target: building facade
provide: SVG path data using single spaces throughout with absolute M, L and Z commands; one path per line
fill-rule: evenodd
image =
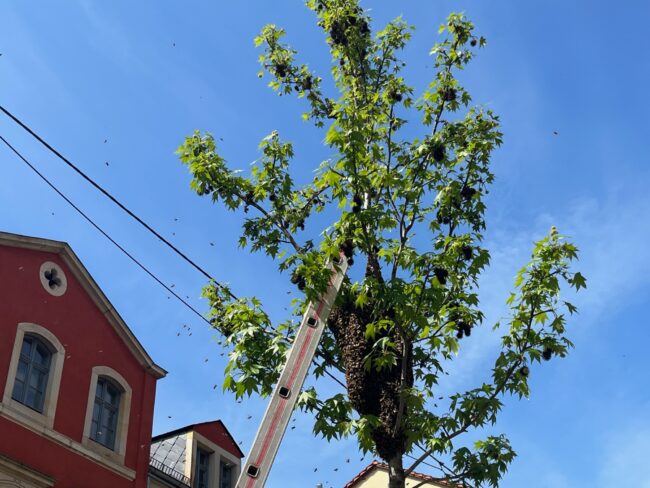
M 388 465 L 377 461 L 373 461 L 348 483 L 343 488 L 385 488 L 389 485 Z M 431 476 L 419 473 L 413 472 L 408 477 L 405 484 L 407 488 L 433 487 L 440 488 L 449 488 L 454 486 L 436 479 Z
M 0 233 L 0 400 L 0 487 L 23 488 L 143 488 L 147 487 L 156 381 L 165 375 L 165 371 L 154 363 L 68 245 L 61 242 Z
M 150 473 L 150 488 L 234 488 L 241 469 L 241 459 L 244 455 L 222 422 L 218 420 L 188 426 L 154 437 L 151 446 Z

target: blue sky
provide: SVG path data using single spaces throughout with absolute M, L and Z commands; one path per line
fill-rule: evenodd
M 532 243 L 555 225 L 581 248 L 580 270 L 587 276 L 590 288 L 575 299 L 582 312 L 570 325 L 576 348 L 568 358 L 533 369 L 531 399 L 508 402 L 494 433 L 507 432 L 519 454 L 501 486 L 541 488 L 627 486 L 650 487 L 650 394 L 647 316 L 650 263 L 649 123 L 650 49 L 650 4 L 641 0 L 619 2 L 550 0 L 529 2 L 462 0 L 363 1 L 379 25 L 400 14 L 418 27 L 405 55 L 409 82 L 419 91 L 430 81 L 432 61 L 428 56 L 438 26 L 450 10 L 465 11 L 489 43 L 462 77 L 476 101 L 501 114 L 506 143 L 493 157 L 496 180 L 489 201 L 487 241 L 494 263 L 483 279 L 482 299 L 488 318 L 482 330 L 467 340 L 447 389 L 466 389 L 481 381 L 495 356 L 498 338 L 489 327 L 505 313 L 504 302 L 516 271 L 526 260 Z M 239 294 L 260 296 L 275 319 L 284 317 L 290 304 L 289 285 L 271 261 L 236 248 L 240 215 L 229 214 L 190 193 L 188 175 L 173 153 L 177 146 L 193 129 L 209 130 L 222 139 L 220 150 L 233 166 L 244 168 L 257 157 L 258 140 L 275 129 L 295 145 L 300 176 L 326 156 L 321 133 L 301 121 L 302 102 L 275 96 L 257 76 L 257 54 L 251 39 L 269 21 L 284 26 L 301 59 L 322 73 L 327 73 L 327 48 L 310 12 L 298 1 L 263 2 L 73 1 L 62 2 L 1 2 L 0 7 L 0 101 L 135 211 Z M 220 417 L 247 451 L 266 403 L 255 398 L 238 404 L 218 387 L 225 361 L 211 331 L 101 237 L 7 151 L 0 147 L 0 230 L 68 241 L 156 361 L 170 372 L 158 387 L 154 433 Z M 205 280 L 121 213 L 7 119 L 0 116 L 0 133 L 12 142 L 82 208 L 164 280 L 204 310 L 199 294 Z M 288 432 L 269 481 L 269 487 L 341 486 L 370 461 L 361 461 L 352 442 L 328 444 L 311 436 L 310 419 L 297 415 L 296 428 Z

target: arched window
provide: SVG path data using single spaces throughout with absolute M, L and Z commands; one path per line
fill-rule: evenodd
M 19 323 L 17 327 L 3 394 L 1 402 L 4 412 L 19 422 L 27 421 L 36 422 L 40 426 L 52 429 L 53 427 L 65 356 L 65 349 L 57 337 L 47 329 L 39 325 L 31 323 Z
M 93 366 L 89 387 L 86 414 L 82 439 L 82 444 L 92 450 L 120 464 L 124 464 L 129 426 L 132 392 L 132 388 L 123 376 L 117 371 L 107 366 Z
M 91 425 L 90 438 L 95 441 L 112 450 L 115 450 L 118 426 L 118 419 L 120 411 L 120 404 L 123 391 L 118 385 L 105 376 L 100 376 L 97 381 Z
M 22 343 L 20 355 L 17 367 L 12 396 L 13 399 L 42 414 L 45 400 L 53 353 L 50 346 L 34 335 L 25 335 Z

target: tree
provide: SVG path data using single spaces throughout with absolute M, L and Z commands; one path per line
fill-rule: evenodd
M 303 117 L 325 131 L 325 141 L 335 156 L 319 165 L 313 181 L 299 186 L 292 176 L 293 147 L 274 131 L 260 143 L 261 156 L 248 175 L 232 170 L 219 154 L 211 134 L 198 132 L 186 138 L 177 152 L 192 173 L 192 189 L 233 210 L 243 209 L 244 219 L 240 245 L 266 253 L 304 294 L 297 311 L 327 287 L 326 262 L 343 252 L 351 264 L 359 263 L 343 284 L 319 349 L 314 374 L 344 375 L 344 391 L 323 399 L 313 387 L 301 392 L 299 406 L 315 415 L 314 432 L 328 439 L 355 435 L 362 450 L 377 454 L 389 464 L 390 488 L 404 488 L 406 476 L 428 457 L 440 463 L 441 479 L 470 486 L 496 486 L 516 454 L 504 434 L 490 436 L 468 448 L 462 444 L 463 434 L 495 423 L 505 395 L 527 396 L 530 367 L 534 363 L 565 356 L 572 345 L 565 332 L 565 318 L 577 309 L 559 298 L 560 286 L 585 287 L 585 278 L 569 268 L 578 250 L 554 229 L 534 246 L 531 261 L 516 275 L 515 290 L 506 301 L 511 315 L 489 380 L 474 389 L 452 395 L 444 407 L 435 405 L 436 387 L 462 345 L 484 318 L 478 299 L 478 278 L 491 259 L 483 244 L 485 197 L 493 180 L 489 156 L 502 141 L 498 117 L 486 108 L 470 107 L 471 96 L 455 77 L 486 43 L 462 14 L 451 14 L 440 29 L 441 41 L 432 48 L 437 73 L 427 90 L 417 98 L 400 73 L 404 65 L 398 57 L 413 29 L 399 18 L 373 34 L 369 16 L 355 0 L 307 0 L 330 46 L 337 99 L 327 94 L 320 77 L 298 61 L 296 51 L 283 42 L 285 31 L 274 25 L 265 25 L 255 43 L 262 48 L 260 76 L 271 75 L 270 86 L 281 95 L 295 94 L 309 105 Z M 203 290 L 211 306 L 211 321 L 232 348 L 223 386 L 238 396 L 271 393 L 298 325 L 291 319 L 274 326 L 257 298 L 236 298 L 228 288 L 212 283 Z M 321 212 L 333 220 L 318 243 L 304 238 L 313 216 Z M 420 115 L 422 136 L 413 140 L 403 136 L 408 114 Z M 423 452 L 411 466 L 403 466 L 404 454 Z M 414 245 L 414 234 L 429 237 L 427 245 Z

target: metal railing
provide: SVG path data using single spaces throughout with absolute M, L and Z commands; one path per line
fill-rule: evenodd
M 166 475 L 174 479 L 183 483 L 189 487 L 190 485 L 190 478 L 176 470 L 151 457 L 150 460 L 150 466 L 160 471 Z

